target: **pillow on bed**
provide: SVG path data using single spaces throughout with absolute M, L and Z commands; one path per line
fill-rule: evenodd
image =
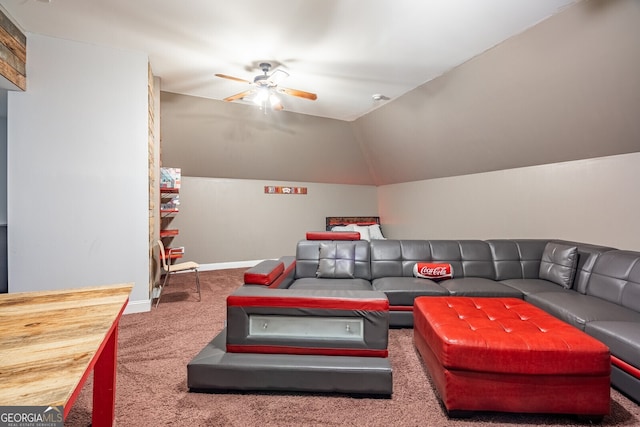
M 453 268 L 451 264 L 441 263 L 429 263 L 417 262 L 413 268 L 413 273 L 415 277 L 420 278 L 432 279 L 433 280 L 442 279 L 453 278 Z
M 385 238 L 383 235 L 379 224 L 376 224 L 368 226 L 371 240 L 385 240 Z
M 336 225 L 331 227 L 331 231 L 354 231 L 359 232 L 362 240 L 384 240 L 386 239 L 383 235 L 379 224 L 364 225 L 362 224 L 350 224 L 348 225 Z
M 354 231 L 353 225 L 336 225 L 338 226 L 333 226 L 331 227 L 331 231 Z
M 343 241 L 333 241 L 329 242 L 321 242 L 319 250 L 319 262 L 316 277 L 321 278 L 354 278 L 355 266 L 355 243 Z
M 353 229 L 353 231 L 361 233 L 360 234 L 360 239 L 363 240 L 370 241 L 371 239 L 368 226 L 352 225 Z

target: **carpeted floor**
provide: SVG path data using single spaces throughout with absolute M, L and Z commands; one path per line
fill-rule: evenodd
M 202 302 L 197 302 L 193 291 L 193 274 L 184 274 L 173 278 L 158 308 L 149 312 L 123 316 L 120 327 L 116 401 L 116 426 L 243 426 L 476 426 L 578 426 L 590 423 L 571 416 L 482 413 L 463 419 L 449 419 L 437 399 L 427 373 L 424 369 L 412 344 L 412 329 L 392 329 L 389 333 L 389 347 L 393 373 L 393 396 L 389 398 L 371 398 L 336 395 L 289 393 L 190 393 L 186 385 L 186 365 L 224 326 L 226 296 L 241 284 L 244 269 L 201 272 Z M 601 422 L 606 426 L 640 426 L 640 407 L 612 388 L 611 414 Z M 65 423 L 67 427 L 89 426 L 91 422 L 91 398 L 92 382 L 89 378 Z

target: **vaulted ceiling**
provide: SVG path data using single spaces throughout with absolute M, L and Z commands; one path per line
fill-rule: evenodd
M 640 3 L 634 0 L 592 0 L 579 3 L 519 34 L 351 122 L 323 119 L 306 115 L 281 113 L 263 116 L 256 108 L 166 93 L 163 97 L 163 139 L 167 161 L 185 168 L 190 175 L 205 176 L 382 185 L 556 163 L 585 159 L 640 151 L 640 64 Z
M 206 0 L 120 0 L 98 1 L 76 0 L 1 0 L 0 4 L 23 30 L 55 37 L 148 52 L 154 74 L 162 78 L 162 91 L 220 100 L 249 88 L 246 83 L 218 78 L 213 74 L 220 73 L 252 81 L 260 72 L 259 63 L 267 61 L 291 74 L 282 82 L 282 86 L 317 93 L 317 101 L 286 96 L 283 102 L 286 110 L 316 116 L 351 121 L 425 83 L 555 14 L 579 0 L 298 0 L 237 0 L 225 2 Z M 374 94 L 383 95 L 382 101 L 372 100 Z
M 240 0 L 223 4 L 202 0 L 155 0 L 92 2 L 84 0 L 0 0 L 7 13 L 27 32 L 148 52 L 153 71 L 161 79 L 163 163 L 182 168 L 185 175 L 194 176 L 351 184 L 382 185 L 555 163 L 640 151 L 640 4 L 635 0 L 534 0 L 370 1 L 344 0 L 270 1 L 268 7 L 254 0 Z M 228 103 L 219 100 L 246 89 L 249 84 L 215 77 L 216 72 L 249 80 L 260 71 L 255 66 L 265 59 L 286 68 L 291 75 L 281 84 L 318 94 L 317 102 L 286 96 L 284 111 L 266 115 L 244 101 Z M 377 92 L 391 99 L 375 101 L 370 97 Z

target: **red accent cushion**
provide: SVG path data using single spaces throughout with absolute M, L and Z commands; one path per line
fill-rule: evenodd
M 443 263 L 423 263 L 417 262 L 414 266 L 413 270 L 414 276 L 419 278 L 438 279 L 453 278 L 453 269 L 451 264 Z
M 306 239 L 309 240 L 360 240 L 360 232 L 350 232 L 316 231 L 306 232 Z
M 280 261 L 271 271 L 263 273 L 258 272 L 254 272 L 248 271 L 244 273 L 244 283 L 246 284 L 265 285 L 269 285 L 284 272 L 284 264 Z

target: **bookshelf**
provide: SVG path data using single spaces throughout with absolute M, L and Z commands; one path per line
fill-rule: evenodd
M 172 226 L 172 221 L 179 212 L 180 201 L 179 197 L 181 178 L 181 172 L 180 168 L 176 168 L 160 167 L 160 218 L 161 222 L 160 227 L 160 237 L 166 249 L 167 258 L 171 261 L 182 257 L 184 252 L 184 248 L 177 248 L 172 246 L 173 239 L 180 234 L 178 229 Z

